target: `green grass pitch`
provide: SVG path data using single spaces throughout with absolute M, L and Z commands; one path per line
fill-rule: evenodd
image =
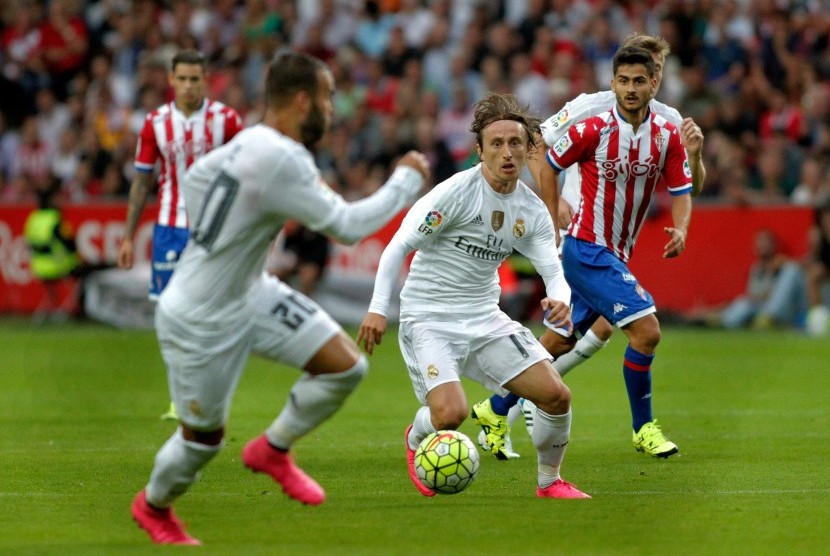
M 335 417 L 296 445 L 296 460 L 328 490 L 326 504 L 307 508 L 285 497 L 267 477 L 244 470 L 239 459 L 243 443 L 263 430 L 282 406 L 296 371 L 252 358 L 235 399 L 225 449 L 205 470 L 201 480 L 175 507 L 191 533 L 205 542 L 203 548 L 154 546 L 129 518 L 129 502 L 147 479 L 155 452 L 174 428 L 158 419 L 168 403 L 163 366 L 152 331 L 122 331 L 87 323 L 35 327 L 19 319 L 0 320 L 0 431 L 0 555 L 116 555 L 200 553 L 214 555 L 462 555 L 480 553 L 591 555 L 734 555 L 829 554 L 830 550 L 830 341 L 809 339 L 790 333 L 727 332 L 666 327 L 654 367 L 655 413 L 681 453 L 665 462 L 636 453 L 632 448 L 629 413 L 621 375 L 624 336 L 616 334 L 609 347 L 565 378 L 573 393 L 574 422 L 562 475 L 594 497 L 585 501 L 538 500 L 534 497 L 535 457 L 524 428 L 513 434 L 521 459 L 502 463 L 485 454 L 476 481 L 461 495 L 423 498 L 409 485 L 401 437 L 417 406 L 391 330 L 372 359 L 369 377 Z M 477 384 L 465 383 L 472 404 L 488 394 Z M 474 438 L 478 431 L 469 419 L 460 429 Z

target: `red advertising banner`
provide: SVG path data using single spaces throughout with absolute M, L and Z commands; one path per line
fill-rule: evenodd
M 758 207 L 746 208 L 701 206 L 694 209 L 686 252 L 676 259 L 662 259 L 662 251 L 668 237 L 662 229 L 672 224 L 668 210 L 647 221 L 637 243 L 630 266 L 644 287 L 651 292 L 660 310 L 682 311 L 723 303 L 742 293 L 753 256 L 754 236 L 759 229 L 768 228 L 776 233 L 784 250 L 796 259 L 802 259 L 806 251 L 808 230 L 813 218 L 812 210 L 799 207 Z M 33 206 L 0 206 L 0 312 L 32 312 L 43 297 L 43 289 L 29 272 L 29 252 L 22 234 L 25 220 Z M 126 214 L 125 203 L 68 206 L 64 211 L 66 219 L 74 226 L 79 253 L 87 262 L 96 263 L 115 260 Z M 350 246 L 334 245 L 328 271 L 331 275 L 353 277 L 371 287 L 382 251 L 400 224 L 403 214 L 399 214 L 383 229 L 356 245 Z M 149 262 L 154 207 L 147 207 L 136 237 L 136 264 Z

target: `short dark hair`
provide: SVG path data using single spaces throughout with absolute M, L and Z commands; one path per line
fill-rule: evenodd
M 266 80 L 266 97 L 269 103 L 282 105 L 289 101 L 297 92 L 305 91 L 313 96 L 318 92 L 320 71 L 328 70 L 328 66 L 318 58 L 307 54 L 288 50 L 281 50 L 276 53 L 268 69 Z
M 650 52 L 640 47 L 623 47 L 616 52 L 613 59 L 613 74 L 616 75 L 620 65 L 633 65 L 640 64 L 645 66 L 649 77 L 653 77 L 655 72 L 655 63 Z
M 492 93 L 475 104 L 474 120 L 469 130 L 476 135 L 476 142 L 481 148 L 482 144 L 482 131 L 491 123 L 502 120 L 510 120 L 519 122 L 524 128 L 527 133 L 530 147 L 536 147 L 536 135 L 540 130 L 541 119 L 531 114 L 528 106 L 522 106 L 513 94 Z
M 178 64 L 199 65 L 204 70 L 206 66 L 205 57 L 203 53 L 195 49 L 184 49 L 179 51 L 173 56 L 171 64 L 171 71 L 175 71 Z

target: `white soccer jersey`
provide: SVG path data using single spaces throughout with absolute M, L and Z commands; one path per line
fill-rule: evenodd
M 548 297 L 570 303 L 570 289 L 565 280 L 556 250 L 554 229 L 546 207 L 535 193 L 520 181 L 512 194 L 499 194 L 483 178 L 481 164 L 459 173 L 438 185 L 411 208 L 381 258 L 372 301 L 368 310 L 386 316 L 393 287 L 405 255 L 416 250 L 401 296 L 401 321 L 446 314 L 455 318 L 488 314 L 498 310 L 500 292 L 497 269 L 515 249 L 529 258 L 545 281 Z
M 251 312 L 246 295 L 255 289 L 262 272 L 269 245 L 288 219 L 296 219 L 308 227 L 348 243 L 356 241 L 378 229 L 412 200 L 422 184 L 421 174 L 409 167 L 398 168 L 388 182 L 371 196 L 356 203 L 347 203 L 324 183 L 309 151 L 301 144 L 262 124 L 241 131 L 230 143 L 214 150 L 197 161 L 186 175 L 184 186 L 185 200 L 191 222 L 191 236 L 168 286 L 160 296 L 160 306 L 168 313 L 190 322 L 193 327 L 221 326 L 250 317 Z
M 573 124 L 611 109 L 617 103 L 614 91 L 608 90 L 589 94 L 585 93 L 566 103 L 562 109 L 541 124 L 541 131 L 546 144 L 551 147 L 564 135 Z M 575 211 L 579 205 L 581 196 L 580 189 L 581 180 L 578 165 L 574 165 L 568 168 L 560 178 L 562 188 L 561 193 L 562 197 Z M 677 110 L 652 98 L 649 104 L 650 110 L 664 118 L 679 128 L 683 118 Z

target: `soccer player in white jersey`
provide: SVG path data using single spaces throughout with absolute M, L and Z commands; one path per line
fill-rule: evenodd
M 428 162 L 420 152 L 405 153 L 389 180 L 371 196 L 350 204 L 325 184 L 309 150 L 327 130 L 332 116 L 333 76 L 325 64 L 309 55 L 288 52 L 278 55 L 270 65 L 266 79 L 266 112 L 261 123 L 240 132 L 232 141 L 199 159 L 188 172 L 183 186 L 192 234 L 167 288 L 161 293 L 156 312 L 156 330 L 163 358 L 167 364 L 169 387 L 181 421 L 178 429 L 158 451 L 149 481 L 132 502 L 132 516 L 156 544 L 200 544 L 186 532 L 172 510 L 172 503 L 194 483 L 201 469 L 221 450 L 231 400 L 250 352 L 304 370 L 291 389 L 287 404 L 265 432 L 246 444 L 241 454 L 244 466 L 272 477 L 289 497 L 312 506 L 324 502 L 324 489 L 295 465 L 288 451 L 296 441 L 334 414 L 368 371 L 367 361 L 356 344 L 320 306 L 262 270 L 270 243 L 290 218 L 342 242 L 352 243 L 376 231 L 416 197 L 428 173 Z
M 407 254 L 416 252 L 400 297 L 400 347 L 418 400 L 422 405 L 404 436 L 410 478 L 420 494 L 431 496 L 435 493 L 420 482 L 414 469 L 414 453 L 420 442 L 435 430 L 457 429 L 468 415 L 468 404 L 459 378 L 464 375 L 499 393 L 511 392 L 534 401 L 537 407 L 532 435 L 538 454 L 537 497 L 589 498 L 559 476 L 571 425 L 570 393 L 551 364 L 549 356 L 530 331 L 499 309 L 498 267 L 516 249 L 530 259 L 546 284 L 546 296 L 542 301 L 551 321 L 570 329 L 570 293 L 555 248 L 555 230 L 544 203 L 519 179 L 538 128 L 538 119 L 531 117 L 512 95 L 492 94 L 476 104 L 472 127 L 481 163 L 440 183 L 412 207 L 380 259 L 372 301 L 357 338 L 370 355 L 385 333 L 395 282 Z
M 601 315 L 586 333 L 578 333 L 567 342 L 558 334 L 547 328 L 540 337 L 540 341 L 556 359 L 555 366 L 561 377 L 586 361 L 609 342 L 614 327 Z M 487 416 L 490 422 L 489 435 L 479 435 L 479 443 L 499 459 L 519 457 L 513 450 L 509 430 L 521 413 L 520 407 L 525 409 L 525 422 L 532 425 L 532 405 L 522 400 L 518 406 L 516 396 L 509 395 L 502 398 L 494 396 L 475 405 L 479 413 Z M 541 124 L 542 135 L 547 147 L 553 146 L 575 123 L 609 110 L 617 102 L 613 90 L 579 95 Z M 649 102 L 649 109 L 679 127 L 692 174 L 693 196 L 698 194 L 702 189 L 706 173 L 702 158 L 703 134 L 692 118 L 684 118 L 672 107 L 653 99 Z M 561 193 L 556 199 L 550 194 L 545 200 L 563 236 L 581 200 L 579 164 L 574 164 L 566 169 L 560 179 Z M 633 33 L 624 42 L 622 47 L 636 46 L 649 51 L 655 63 L 656 93 L 661 84 L 663 67 L 670 50 L 669 44 L 662 37 Z M 541 165 L 531 165 L 531 171 L 537 178 Z
M 187 170 L 194 161 L 213 149 L 231 140 L 242 128 L 241 118 L 236 111 L 220 102 L 204 97 L 207 84 L 204 54 L 192 49 L 185 49 L 176 53 L 172 59 L 168 80 L 174 94 L 173 100 L 148 113 L 138 139 L 134 164 L 136 171 L 130 190 L 124 234 L 120 245 L 117 263 L 120 268 L 131 269 L 135 258 L 133 240 L 137 226 L 153 185 L 153 176 L 155 165 L 159 162 L 158 188 L 159 205 L 152 240 L 150 299 L 156 300 L 167 284 L 188 240 L 188 221 L 180 186 Z M 177 417 L 172 402 L 168 411 L 161 418 L 175 420 Z

